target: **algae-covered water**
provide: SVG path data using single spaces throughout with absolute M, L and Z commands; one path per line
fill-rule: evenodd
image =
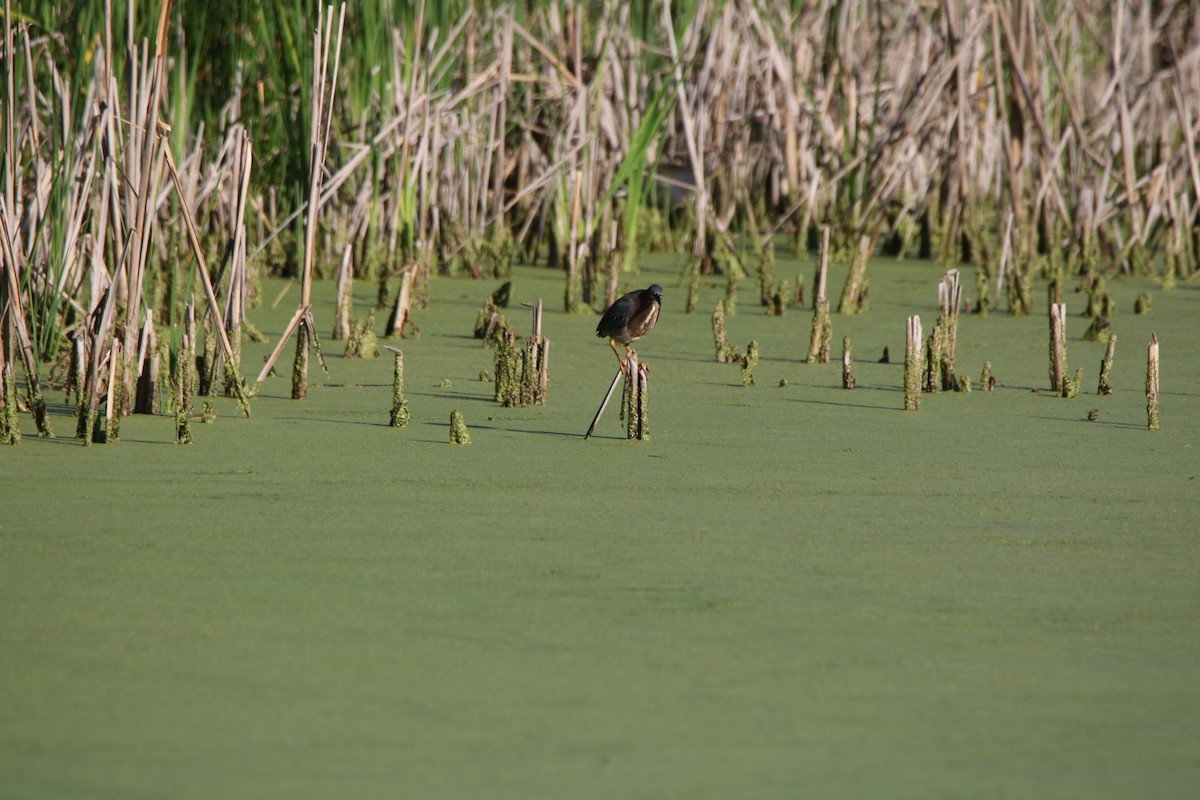
M 703 285 L 698 313 L 685 315 L 676 261 L 651 261 L 624 288 L 665 285 L 663 317 L 638 350 L 651 365 L 650 442 L 625 442 L 614 401 L 591 441 L 582 438 L 617 366 L 609 347 L 593 335 L 596 318 L 561 314 L 561 274 L 519 268 L 507 315 L 527 334 L 530 314 L 515 303 L 544 298 L 551 353 L 549 404 L 517 410 L 492 403 L 492 353 L 470 335 L 484 296 L 499 284 L 435 279 L 431 309 L 414 314 L 421 338 L 403 342 L 411 426 L 390 429 L 392 359 L 344 360 L 341 343 L 324 340 L 330 374 L 313 371 L 309 400 L 289 400 L 291 347 L 245 419 L 221 397 L 213 425 L 193 423 L 194 446 L 175 446 L 172 417 L 127 417 L 118 444 L 81 448 L 60 402 L 54 440 L 39 440 L 25 415 L 23 444 L 0 453 L 0 797 L 454 797 L 531 798 L 928 797 L 1185 798 L 1200 784 L 1200 285 L 1164 292 L 1139 281 L 1109 282 L 1119 309 L 1112 397 L 1094 394 L 1104 345 L 1082 341 L 1084 295 L 1068 295 L 1068 370 L 1086 369 L 1079 398 L 1050 394 L 1045 297 L 1031 318 L 962 316 L 957 369 L 975 379 L 975 392 L 925 395 L 919 413 L 901 411 L 905 316 L 915 313 L 932 329 L 940 272 L 927 263 L 872 262 L 870 312 L 834 318 L 833 364 L 806 365 L 811 310 L 764 317 L 748 280 L 727 323 L 733 344 L 761 344 L 755 388 L 743 387 L 738 367 L 715 363 L 708 316 L 724 285 Z M 1162 343 L 1162 431 L 1146 431 L 1145 352 L 1152 330 Z M 251 314 L 272 342 L 246 346 L 246 364 L 259 365 L 294 310 L 296 289 L 279 307 Z M 856 390 L 841 390 L 840 337 L 854 339 Z M 318 286 L 315 313 L 323 334 L 332 322 L 332 287 Z M 463 412 L 473 444 L 449 444 L 450 412 Z M 985 359 L 999 383 L 991 394 L 977 387 Z M 1139 291 L 1155 294 L 1150 315 L 1132 313 Z M 359 285 L 357 316 L 364 316 L 374 287 Z M 793 284 L 810 266 L 780 265 Z

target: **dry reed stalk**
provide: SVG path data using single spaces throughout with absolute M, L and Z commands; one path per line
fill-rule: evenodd
M 352 291 L 353 287 L 353 274 L 351 257 L 353 248 L 351 244 L 346 244 L 340 268 L 337 275 L 336 306 L 334 323 L 330 336 L 331 340 L 337 340 L 348 339 L 351 334 L 351 319 L 353 307 Z
M 1065 304 L 1059 303 L 1053 303 L 1050 307 L 1049 317 L 1050 331 L 1050 352 L 1049 373 L 1052 391 L 1063 391 L 1067 368 L 1066 343 L 1066 315 Z
M 842 357 L 843 373 L 842 383 L 843 389 L 855 389 L 856 383 L 852 367 L 852 344 L 849 337 L 843 337 L 843 353 Z
M 400 276 L 401 282 L 398 294 L 387 324 L 385 328 L 385 335 L 391 338 L 404 338 L 406 329 L 411 329 L 415 334 L 420 332 L 411 320 L 410 315 L 413 302 L 414 288 L 417 271 L 417 264 L 411 264 L 402 268 Z
M 1147 429 L 1156 431 L 1160 429 L 1159 390 L 1159 345 L 1156 334 L 1152 334 L 1147 353 L 1147 371 L 1145 388 L 1147 407 Z
M 152 312 L 146 308 L 138 352 L 136 372 L 139 376 L 137 387 L 137 394 L 134 400 L 133 413 L 157 414 L 159 403 L 158 388 L 161 361 L 158 349 L 157 333 Z
M 818 271 L 814 283 L 813 315 L 810 338 L 810 344 L 806 360 L 807 364 L 827 363 L 832 331 L 826 290 L 831 230 L 826 225 L 822 230 L 821 246 Z
M 958 269 L 952 269 L 947 271 L 938 288 L 939 304 L 939 316 L 937 327 L 942 331 L 941 368 L 941 388 L 946 392 L 956 387 L 954 369 L 957 347 L 957 333 L 959 313 L 961 306 L 961 288 Z
M 1106 351 L 1101 364 L 1097 392 L 1100 395 L 1111 395 L 1113 391 L 1111 384 L 1111 371 L 1115 353 L 1115 346 L 1117 339 L 1116 334 L 1109 334 Z
M 137 200 L 132 213 L 133 227 L 130 238 L 132 252 L 125 258 L 125 324 L 122 350 L 127 361 L 121 372 L 122 388 L 120 414 L 128 413 L 136 393 L 137 378 L 132 360 L 136 354 L 145 275 L 150 262 L 150 249 L 155 221 L 152 202 L 158 190 L 163 155 L 170 152 L 161 141 L 160 108 L 167 67 L 167 37 L 171 0 L 164 0 L 160 12 L 153 63 L 148 79 L 145 104 L 141 109 L 140 125 L 135 127 L 134 140 L 140 139 L 140 144 Z
M 334 10 L 332 5 L 326 7 L 318 20 L 313 39 L 315 66 L 311 88 L 312 108 L 310 138 L 309 194 L 306 220 L 300 309 L 306 309 L 299 323 L 296 355 L 293 367 L 292 399 L 305 399 L 307 395 L 308 350 L 310 346 L 318 346 L 316 332 L 311 326 L 311 294 L 322 183 L 324 177 L 329 131 L 332 123 L 333 107 L 346 10 L 346 5 L 342 2 L 338 17 L 336 38 L 333 36 Z M 330 43 L 334 44 L 333 77 L 327 80 L 330 64 Z
M 38 361 L 26 325 L 19 276 L 21 269 L 8 225 L 9 213 L 6 201 L 0 211 L 0 239 L 8 287 L 8 304 L 0 315 L 0 325 L 10 325 L 16 336 L 17 344 L 25 371 L 30 403 L 40 437 L 54 437 L 41 388 L 38 369 Z
M 227 332 L 193 217 L 184 200 L 184 189 L 169 148 L 164 142 L 163 151 L 167 170 L 178 195 L 189 243 L 197 262 L 197 269 L 203 284 L 209 309 L 208 318 L 217 334 L 221 352 L 225 356 L 227 369 L 233 373 L 227 385 L 238 399 L 240 408 L 246 417 L 250 417 L 250 409 L 240 374 L 237 374 L 238 360 Z
M 585 439 L 589 438 L 593 434 L 596 427 L 614 392 L 617 385 L 626 373 L 623 365 L 616 373 L 605 396 L 588 429 L 585 435 Z
M 691 256 L 695 262 L 701 261 L 706 256 L 706 229 L 710 203 L 705 178 L 703 152 L 698 143 L 697 125 L 690 104 L 688 92 L 683 76 L 682 65 L 669 3 L 664 1 L 662 5 L 662 24 L 668 44 L 672 63 L 672 71 L 678 103 L 677 107 L 682 123 L 695 189 L 695 205 L 696 225 Z M 689 292 L 689 309 L 692 305 L 693 292 Z

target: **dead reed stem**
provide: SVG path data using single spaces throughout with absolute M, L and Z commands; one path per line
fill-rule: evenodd
M 848 390 L 855 388 L 856 384 L 852 366 L 852 344 L 849 337 L 843 337 L 843 353 L 842 358 L 843 372 L 842 387 Z
M 1101 363 L 1097 392 L 1100 395 L 1110 395 L 1114 392 L 1111 383 L 1111 371 L 1115 353 L 1115 348 L 1117 337 L 1115 334 L 1109 334 L 1106 351 Z
M 1066 343 L 1066 313 L 1065 304 L 1059 303 L 1053 303 L 1050 307 L 1049 317 L 1050 333 L 1050 353 L 1049 372 L 1052 391 L 1063 391 L 1067 366 Z
M 1148 346 L 1146 383 L 1147 425 L 1149 430 L 1156 431 L 1160 429 L 1159 390 L 1159 345 L 1156 334 L 1152 334 L 1151 340 Z

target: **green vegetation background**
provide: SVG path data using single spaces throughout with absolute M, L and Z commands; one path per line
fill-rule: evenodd
M 928 330 L 936 318 L 937 271 L 930 263 L 873 264 L 871 312 L 834 319 L 834 364 L 806 366 L 810 311 L 769 319 L 744 291 L 728 326 L 734 344 L 761 343 L 756 388 L 743 388 L 737 367 L 713 363 L 708 314 L 724 286 L 704 286 L 699 314 L 685 315 L 674 261 L 650 261 L 636 281 L 667 286 L 663 319 L 638 350 L 651 365 L 651 442 L 624 442 L 613 406 L 592 441 L 581 438 L 616 367 L 609 347 L 592 335 L 595 319 L 559 313 L 560 273 L 518 269 L 509 316 L 524 334 L 529 315 L 514 302 L 545 297 L 552 350 L 549 405 L 505 410 L 492 404 L 492 355 L 470 333 L 489 284 L 442 279 L 405 348 L 411 427 L 388 429 L 392 359 L 343 360 L 340 343 L 324 341 L 331 373 L 313 370 L 309 401 L 291 402 L 287 373 L 265 384 L 247 420 L 222 398 L 214 425 L 194 424 L 195 446 L 175 446 L 171 417 L 127 417 L 117 444 L 84 448 L 70 437 L 39 441 L 26 414 L 24 444 L 0 452 L 0 797 L 594 797 L 1185 798 L 1200 784 L 1200 546 L 1197 529 L 1200 435 L 1200 345 L 1194 333 L 1200 285 L 1155 294 L 1152 314 L 1134 316 L 1133 298 L 1150 283 L 1117 282 L 1115 395 L 1094 395 L 1103 344 L 1081 342 L 1083 296 L 1068 296 L 1069 371 L 1084 366 L 1083 393 L 1070 401 L 1048 393 L 1045 298 L 1030 318 L 962 316 L 958 368 L 975 380 L 989 359 L 999 390 L 925 396 L 919 414 L 901 412 L 904 317 L 920 312 Z M 1145 431 L 1145 346 L 1154 330 L 1162 343 L 1163 431 Z M 293 310 L 297 289 L 276 309 L 253 312 L 255 324 L 277 337 Z M 859 389 L 841 390 L 838 342 L 853 337 Z M 448 444 L 450 410 L 464 412 L 474 444 Z M 319 284 L 315 318 L 323 331 L 332 317 L 332 286 Z M 247 346 L 246 365 L 257 364 L 273 343 Z M 357 317 L 363 316 L 375 288 L 359 285 Z M 74 429 L 61 405 L 56 430 Z

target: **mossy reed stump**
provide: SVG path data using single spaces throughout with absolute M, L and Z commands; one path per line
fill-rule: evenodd
M 760 354 L 759 350 L 759 346 L 756 340 L 752 340 L 749 344 L 745 354 L 740 361 L 741 371 L 741 375 L 743 386 L 750 387 L 755 386 L 755 378 L 754 371 L 759 361 Z
M 1099 276 L 1092 282 L 1088 295 L 1087 305 L 1084 312 L 1084 317 L 1112 317 L 1116 312 L 1116 306 L 1106 288 L 1106 283 L 1103 277 Z
M 474 328 L 474 337 L 483 340 L 485 347 L 496 344 L 493 334 L 502 323 L 502 317 L 494 302 L 493 297 L 489 295 L 477 316 Z
M 414 263 L 399 269 L 400 288 L 385 327 L 385 335 L 389 338 L 405 338 L 410 335 L 415 337 L 419 336 L 420 331 L 411 318 L 411 312 L 414 300 L 414 290 L 418 269 L 418 264 Z
M 909 411 L 919 411 L 920 405 L 922 370 L 922 328 L 919 316 L 914 315 L 907 318 L 905 362 L 904 363 L 904 410 Z
M 119 440 L 119 430 L 124 388 L 124 382 L 119 379 L 118 371 L 122 363 L 121 352 L 122 339 L 114 338 L 110 358 L 110 371 L 106 409 L 103 419 L 97 419 L 96 426 L 93 430 L 93 440 L 102 443 L 114 443 Z
M 505 330 L 495 356 L 495 370 L 496 382 L 494 399 L 506 407 L 519 407 L 531 405 L 544 405 L 548 399 L 550 341 L 542 334 L 542 300 L 534 304 L 523 304 L 533 310 L 533 333 L 522 345 L 518 345 L 516 333 L 509 326 Z
M 16 390 L 15 383 L 12 372 L 11 362 L 6 360 L 0 355 L 0 414 L 0 441 L 10 445 L 20 444 L 21 436 L 17 413 Z M 3 343 L 0 339 L 0 349 L 4 348 Z
M 838 314 L 859 314 L 869 309 L 869 284 L 865 277 L 868 257 L 873 247 L 871 236 L 863 235 L 860 239 L 858 247 L 852 257 L 849 271 L 839 303 Z
M 404 353 L 399 349 L 385 345 L 394 355 L 392 403 L 389 420 L 390 427 L 405 427 L 409 424 L 411 416 L 405 395 L 404 382 Z
M 1147 421 L 1148 430 L 1156 431 L 1160 429 L 1159 388 L 1159 344 L 1156 334 L 1152 334 L 1147 353 L 1147 367 L 1145 391 L 1146 395 Z
M 1083 340 L 1088 341 L 1097 342 L 1106 341 L 1111 334 L 1111 328 L 1107 316 L 1095 316 L 1092 322 L 1083 335 Z
M 851 390 L 855 388 L 856 383 L 852 367 L 852 344 L 849 337 L 843 337 L 843 349 L 842 358 L 843 372 L 842 383 L 843 389 Z
M 648 366 L 639 362 L 636 352 L 631 352 L 625 363 L 624 369 L 623 414 L 626 424 L 627 440 L 650 440 L 648 413 Z
M 517 333 L 510 327 L 505 327 L 497 346 L 494 360 L 495 368 L 494 400 L 505 407 L 519 407 L 521 402 L 521 378 L 523 363 L 522 349 L 517 345 Z
M 943 358 L 943 330 L 940 324 L 936 326 L 927 338 L 925 345 L 923 369 L 923 383 L 922 390 L 926 393 L 937 393 L 941 387 L 942 364 Z
M 827 300 L 822 298 L 815 302 L 812 321 L 809 350 L 805 362 L 809 364 L 828 364 L 830 359 L 830 349 L 832 337 L 832 327 Z
M 374 358 L 380 356 L 380 349 L 377 336 L 374 331 L 375 313 L 373 309 L 368 312 L 367 318 L 354 323 L 350 334 L 346 339 L 346 346 L 344 356 L 348 358 Z
M 723 311 L 726 316 L 736 316 L 737 302 L 738 280 L 736 275 L 730 272 L 727 280 L 724 298 L 720 302 L 722 303 Z
M 1109 334 L 1108 343 L 1100 368 L 1100 373 L 1097 390 L 1097 394 L 1102 395 L 1110 395 L 1114 392 L 1111 383 L 1111 374 L 1117 338 L 1115 334 Z
M 990 362 L 985 362 L 982 369 L 980 381 L 980 385 L 983 390 L 991 392 L 996 390 L 996 380 L 991 371 L 992 366 Z
M 789 285 L 787 279 L 781 279 L 771 298 L 771 304 L 769 307 L 769 313 L 775 316 L 784 316 L 786 312 L 791 299 L 791 294 Z
M 730 359 L 730 349 L 725 322 L 725 303 L 720 299 L 715 302 L 712 318 L 712 328 L 715 351 L 715 356 L 717 363 L 728 363 Z
M 1135 313 L 1139 315 L 1144 315 L 1150 313 L 1152 306 L 1152 295 L 1148 292 L 1141 292 L 1138 296 L 1135 302 Z
M 936 330 L 940 331 L 940 358 L 938 366 L 938 376 L 943 392 L 957 388 L 954 370 L 957 346 L 958 321 L 962 303 L 962 291 L 960 281 L 960 272 L 956 269 L 949 269 L 938 286 L 939 306 L 939 317 Z
M 1073 398 L 1078 396 L 1081 386 L 1083 378 L 1083 368 L 1078 368 L 1073 376 L 1064 376 L 1061 392 L 1061 396 L 1065 398 Z
M 459 445 L 462 444 L 471 444 L 471 439 L 469 433 L 463 414 L 456 409 L 451 412 L 449 438 L 451 444 Z

